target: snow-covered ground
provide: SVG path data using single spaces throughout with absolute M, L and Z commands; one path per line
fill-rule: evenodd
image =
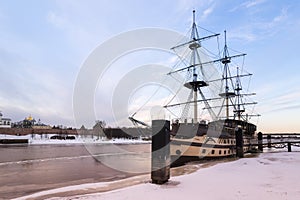
M 149 143 L 152 141 L 147 141 L 140 139 L 121 139 L 123 138 L 117 139 L 110 139 L 110 140 L 105 137 L 99 138 L 95 136 L 96 137 L 90 137 L 84 138 L 76 135 L 74 140 L 69 140 L 49 139 L 55 134 L 41 135 L 33 135 L 35 136 L 29 135 L 22 136 L 6 135 L 0 134 L 0 139 L 27 139 L 29 140 L 29 144 L 83 144 L 88 143 L 115 144 L 138 144 Z
M 293 152 L 273 152 L 263 153 L 256 157 L 239 159 L 235 161 L 223 163 L 208 167 L 204 167 L 204 165 L 198 165 L 198 170 L 193 173 L 181 176 L 171 177 L 169 182 L 163 185 L 150 184 L 150 175 L 145 176 L 135 177 L 123 180 L 108 183 L 90 184 L 61 188 L 42 192 L 19 199 L 34 198 L 46 195 L 52 196 L 50 200 L 59 199 L 66 199 L 64 200 L 75 199 L 87 200 L 94 199 L 105 199 L 109 200 L 114 199 L 141 199 L 150 200 L 171 199 L 171 200 L 192 198 L 201 199 L 220 199 L 224 200 L 243 199 L 270 199 L 274 200 L 279 199 L 297 200 L 300 199 L 300 175 L 299 171 L 300 161 L 300 155 L 299 148 L 293 148 Z M 83 195 L 71 196 L 73 191 L 84 190 L 94 192 L 98 187 L 98 191 L 107 191 L 105 192 Z M 108 191 L 107 188 L 118 183 L 124 185 L 124 188 Z M 69 192 L 69 197 L 59 197 L 54 193 Z M 135 181 L 137 182 L 133 186 L 125 187 Z

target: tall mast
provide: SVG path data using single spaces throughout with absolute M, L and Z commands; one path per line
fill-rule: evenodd
M 198 69 L 204 67 L 202 66 L 207 64 L 220 61 L 220 60 L 217 61 L 201 62 L 201 58 L 200 56 L 199 49 L 201 46 L 201 41 L 209 39 L 213 37 L 219 36 L 221 34 L 214 34 L 210 35 L 200 38 L 197 28 L 195 17 L 195 10 L 193 10 L 193 18 L 191 31 L 189 40 L 176 46 L 172 47 L 171 50 L 174 50 L 181 47 L 187 46 L 191 50 L 190 55 L 189 65 L 187 66 L 168 73 L 168 75 L 182 71 L 190 71 L 193 73 L 191 82 L 187 82 L 183 85 L 192 91 L 193 97 L 193 101 L 188 100 L 187 102 L 179 104 L 168 105 L 164 106 L 165 108 L 184 104 L 188 104 L 192 103 L 194 107 L 193 114 L 193 122 L 196 123 L 198 122 L 198 102 L 204 102 L 205 106 L 209 111 L 213 119 L 217 118 L 216 117 L 215 113 L 214 113 L 201 90 L 201 86 L 202 87 L 208 86 L 208 83 L 202 79 L 205 74 L 199 75 Z M 203 100 L 198 100 L 198 91 L 202 99 Z M 201 71 L 203 74 L 202 70 Z
M 196 68 L 196 66 L 201 66 L 201 62 L 200 57 L 198 52 L 198 48 L 201 47 L 199 36 L 196 23 L 195 22 L 195 10 L 193 10 L 193 20 L 191 34 L 190 38 L 189 47 L 191 50 L 191 58 L 190 63 L 192 67 L 193 77 L 192 81 L 184 84 L 184 86 L 188 88 L 193 90 L 194 102 L 193 100 L 194 106 L 194 114 L 193 121 L 195 124 L 198 120 L 198 89 L 199 91 L 201 86 L 202 87 L 207 86 L 207 83 L 203 81 L 199 81 L 198 78 L 198 74 Z
M 240 91 L 242 90 L 242 86 L 240 81 L 239 72 L 239 67 L 237 67 L 237 71 L 236 86 L 235 88 L 236 92 L 236 107 L 234 111 L 235 113 L 235 117 L 237 114 L 238 120 L 241 120 L 242 113 L 245 112 L 245 109 L 244 109 L 242 100 Z
M 235 96 L 235 93 L 230 91 L 229 84 L 229 80 L 230 82 L 232 77 L 231 77 L 229 69 L 229 63 L 231 62 L 229 54 L 227 45 L 226 30 L 224 31 L 225 39 L 225 43 L 224 47 L 223 58 L 221 62 L 225 65 L 224 66 L 223 77 L 222 77 L 225 81 L 225 89 L 224 93 L 218 94 L 222 97 L 225 98 L 225 103 L 226 115 L 226 119 L 230 118 L 229 117 L 229 101 L 230 97 Z
M 198 117 L 198 107 L 197 98 L 198 100 L 197 94 L 198 90 L 197 85 L 195 85 L 194 92 L 194 120 L 193 120 L 196 124 Z M 198 37 L 197 27 L 195 21 L 195 10 L 193 10 L 193 22 L 191 35 L 191 39 L 196 40 Z M 196 64 L 196 58 L 197 48 L 200 47 L 200 43 L 194 43 L 195 45 L 190 46 L 191 51 L 192 49 L 192 60 L 191 64 L 194 65 Z M 197 80 L 197 78 L 196 67 L 193 67 L 193 82 L 196 82 Z

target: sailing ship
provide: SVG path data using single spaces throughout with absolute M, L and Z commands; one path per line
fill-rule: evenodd
M 188 66 L 171 71 L 169 75 L 176 73 L 185 71 L 188 73 L 192 72 L 192 79 L 183 85 L 191 91 L 188 101 L 182 103 L 165 105 L 165 109 L 176 106 L 184 105 L 183 112 L 187 113 L 188 104 L 193 104 L 194 109 L 193 111 L 194 117 L 190 123 L 177 120 L 173 122 L 171 132 L 172 136 L 170 145 L 171 157 L 175 160 L 181 158 L 207 158 L 226 157 L 236 154 L 236 144 L 235 135 L 238 130 L 242 131 L 244 147 L 243 151 L 249 151 L 251 147 L 251 139 L 255 137 L 256 125 L 248 121 L 249 117 L 258 115 L 250 115 L 246 113 L 246 106 L 256 104 L 256 102 L 245 102 L 244 97 L 255 94 L 248 94 L 242 93 L 243 88 L 241 78 L 253 75 L 249 73 L 245 74 L 240 74 L 240 68 L 236 67 L 236 75 L 232 74 L 230 65 L 233 59 L 247 55 L 242 53 L 230 56 L 228 48 L 226 36 L 226 31 L 224 31 L 225 42 L 224 44 L 223 53 L 219 58 L 203 62 L 202 54 L 207 55 L 203 46 L 202 48 L 202 41 L 221 35 L 219 34 L 214 34 L 203 37 L 199 37 L 198 28 L 195 21 L 195 11 L 193 11 L 193 21 L 189 41 L 171 48 L 174 50 L 184 47 L 188 47 L 190 54 Z M 198 103 L 203 103 L 205 108 L 210 115 L 212 121 L 207 123 L 203 120 L 199 122 L 198 115 Z M 213 80 L 209 79 L 219 74 L 205 69 L 218 62 L 221 66 L 221 70 L 218 77 Z M 215 95 L 208 97 L 204 95 L 206 90 L 211 85 L 210 90 L 213 90 Z M 201 100 L 198 99 L 198 94 L 200 94 Z M 190 100 L 193 96 L 193 101 Z
M 213 54 L 203 45 L 205 41 L 214 38 L 219 38 L 220 34 L 213 33 L 203 37 L 200 36 L 195 20 L 195 11 L 193 11 L 193 18 L 191 30 L 187 39 L 183 42 L 171 48 L 178 56 L 180 64 L 178 64 L 167 74 L 171 76 L 176 73 L 182 73 L 187 76 L 182 86 L 189 91 L 186 102 L 174 103 L 171 101 L 164 106 L 164 108 L 174 114 L 175 113 L 170 110 L 181 106 L 181 116 L 172 120 L 171 127 L 170 152 L 172 161 L 181 159 L 190 160 L 202 158 L 215 158 L 232 156 L 236 154 L 236 131 L 242 132 L 244 146 L 242 150 L 245 152 L 252 150 L 251 142 L 255 137 L 257 128 L 255 124 L 251 123 L 249 119 L 258 114 L 250 114 L 246 112 L 246 107 L 256 104 L 258 102 L 248 101 L 251 95 L 255 95 L 255 93 L 243 93 L 242 79 L 251 76 L 244 68 L 232 63 L 234 59 L 244 58 L 247 54 L 241 53 L 230 55 L 226 35 L 226 31 L 224 31 L 224 49 L 217 54 Z M 143 124 L 142 122 L 130 117 L 131 122 Z M 190 120 L 188 114 L 194 115 Z M 203 111 L 199 118 L 199 110 Z M 192 111 L 189 107 L 193 107 Z M 235 68 L 234 72 L 231 70 Z

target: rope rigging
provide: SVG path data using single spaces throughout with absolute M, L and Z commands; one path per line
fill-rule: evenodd
M 182 112 L 181 116 L 181 120 L 184 119 L 186 119 L 189 111 L 190 105 L 191 100 L 193 96 L 193 90 L 191 90 L 187 100 L 187 102 L 190 102 L 186 104 L 185 105 Z

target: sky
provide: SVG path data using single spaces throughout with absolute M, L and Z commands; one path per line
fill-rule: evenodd
M 73 94 L 78 75 L 81 71 L 83 63 L 97 47 L 117 35 L 132 30 L 152 27 L 173 30 L 180 33 L 185 34 L 190 27 L 192 16 L 192 9 L 196 10 L 196 20 L 198 25 L 214 32 L 221 33 L 226 29 L 231 47 L 247 54 L 245 64 L 248 71 L 254 74 L 251 80 L 251 91 L 256 92 L 257 96 L 253 98 L 258 103 L 255 109 L 261 116 L 256 121 L 259 131 L 266 132 L 300 132 L 300 124 L 297 116 L 300 111 L 300 85 L 298 61 L 298 52 L 300 41 L 300 2 L 296 1 L 266 0 L 251 0 L 247 1 L 229 0 L 166 0 L 162 1 L 126 0 L 56 0 L 28 0 L 24 1 L 12 0 L 1 0 L 0 8 L 0 109 L 5 117 L 9 117 L 14 121 L 19 121 L 30 115 L 44 123 L 54 125 L 77 126 L 73 111 Z M 95 112 L 98 119 L 108 121 L 112 119 L 110 111 L 106 108 L 111 105 L 111 99 L 101 94 L 98 86 L 95 95 L 95 99 L 103 102 L 95 105 Z M 154 57 L 158 60 L 147 58 L 142 61 L 141 56 L 136 60 L 139 65 L 156 62 L 161 64 L 162 57 L 156 52 Z M 112 74 L 108 79 L 112 83 L 118 82 Z M 125 63 L 131 59 L 122 57 L 121 62 Z M 139 96 L 135 92 L 132 96 Z

